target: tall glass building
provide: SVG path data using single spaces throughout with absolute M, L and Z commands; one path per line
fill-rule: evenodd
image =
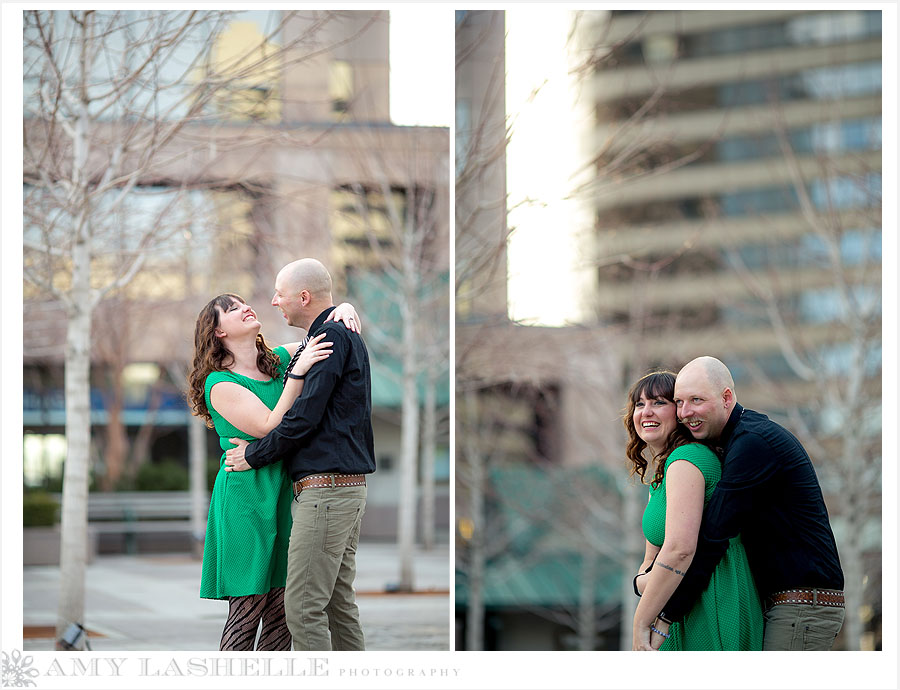
M 585 152 L 596 168 L 595 180 L 584 196 L 594 212 L 591 255 L 596 267 L 595 293 L 589 299 L 597 323 L 622 334 L 625 381 L 655 365 L 676 369 L 698 355 L 720 357 L 734 373 L 739 402 L 771 416 L 796 434 L 810 453 L 825 491 L 854 607 L 844 634 L 860 635 L 862 649 L 875 647 L 880 597 L 881 423 L 881 199 L 882 117 L 881 12 L 864 10 L 770 11 L 617 11 L 578 13 L 579 56 L 597 121 Z

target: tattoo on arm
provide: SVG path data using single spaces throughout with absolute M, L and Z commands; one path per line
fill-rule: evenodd
M 657 561 L 657 565 L 668 570 L 673 572 L 680 576 L 684 577 L 686 571 L 681 571 L 672 567 L 667 564 Z

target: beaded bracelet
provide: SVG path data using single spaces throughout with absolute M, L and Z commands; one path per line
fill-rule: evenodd
M 656 633 L 667 639 L 670 637 L 670 633 L 665 633 L 655 627 L 655 626 L 651 625 L 650 630 L 651 628 L 651 631 Z

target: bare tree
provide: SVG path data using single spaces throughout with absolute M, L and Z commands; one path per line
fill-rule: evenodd
M 444 354 L 442 365 L 433 367 L 426 372 L 424 397 L 421 468 L 422 504 L 422 544 L 424 549 L 431 550 L 436 546 L 435 526 L 436 518 L 436 452 L 439 439 L 449 439 L 449 408 L 440 409 L 438 403 L 438 387 L 442 380 L 448 383 L 446 367 L 449 360 L 449 354 Z M 444 343 L 449 344 L 449 336 L 444 338 Z M 438 361 L 436 357 L 433 361 Z
M 583 648 L 595 648 L 596 620 L 609 630 L 611 613 L 619 611 L 618 596 L 612 609 L 600 610 L 595 600 L 597 571 L 590 568 L 600 560 L 604 579 L 609 576 L 609 563 L 633 574 L 640 557 L 629 558 L 623 540 L 629 529 L 622 519 L 622 497 L 628 490 L 624 464 L 620 461 L 621 405 L 613 362 L 602 354 L 611 350 L 606 336 L 590 329 L 523 327 L 508 323 L 504 328 L 488 324 L 457 327 L 457 357 L 465 363 L 465 379 L 457 374 L 457 414 L 456 510 L 458 526 L 457 566 L 468 584 L 466 649 L 481 649 L 488 571 L 523 524 L 547 534 L 540 542 L 528 542 L 527 555 L 520 554 L 522 572 L 527 573 L 529 560 L 558 559 L 561 570 L 574 554 L 581 554 L 583 575 L 596 582 L 586 585 L 579 598 L 558 607 L 531 607 L 532 612 L 572 628 Z M 496 478 L 516 471 L 535 480 L 523 482 L 522 491 L 554 497 L 540 504 L 507 485 L 497 487 Z M 593 479 L 579 486 L 578 477 L 590 478 L 602 468 L 613 478 L 604 491 L 591 491 Z M 516 526 L 503 521 L 497 515 L 518 515 Z M 516 557 L 510 554 L 501 559 L 510 570 Z M 639 519 L 632 524 L 632 531 L 638 532 Z M 545 351 L 552 356 L 538 357 L 535 353 Z
M 504 12 L 468 11 L 456 23 L 456 141 L 455 228 L 456 380 L 456 455 L 455 460 L 457 545 L 456 569 L 464 575 L 467 590 L 465 649 L 478 650 L 484 649 L 486 570 L 489 559 L 504 547 L 507 538 L 486 509 L 489 501 L 488 468 L 505 453 L 496 440 L 497 427 L 485 393 L 496 381 L 485 382 L 470 364 L 463 333 L 466 322 L 478 317 L 498 326 L 506 322 L 506 243 L 508 238 L 505 158 L 508 135 L 504 96 L 505 86 Z
M 424 137 L 420 145 L 415 143 L 392 165 L 380 152 L 382 146 L 368 146 L 357 152 L 358 167 L 365 182 L 353 181 L 343 186 L 353 203 L 345 212 L 349 222 L 360 224 L 361 236 L 365 238 L 367 259 L 360 256 L 363 266 L 348 267 L 370 290 L 358 292 L 363 309 L 369 292 L 378 295 L 397 316 L 373 317 L 367 331 L 374 357 L 388 364 L 399 361 L 399 372 L 395 379 L 402 390 L 401 417 L 400 490 L 398 513 L 398 540 L 400 556 L 398 589 L 407 591 L 414 588 L 413 558 L 416 536 L 416 513 L 419 448 L 429 446 L 423 457 L 423 478 L 427 480 L 426 512 L 434 525 L 433 458 L 437 419 L 433 401 L 428 409 L 424 437 L 422 420 L 423 390 L 434 387 L 438 379 L 449 377 L 449 297 L 445 221 L 449 210 L 439 190 L 447 187 L 445 148 L 426 146 Z
M 599 605 L 597 592 L 610 577 L 617 579 L 620 571 L 634 571 L 634 562 L 629 563 L 626 538 L 632 527 L 621 520 L 626 481 L 620 476 L 611 474 L 598 463 L 589 466 L 561 468 L 551 465 L 540 465 L 529 468 L 530 484 L 540 488 L 541 501 L 535 502 L 526 495 L 507 492 L 505 501 L 508 508 L 519 511 L 535 525 L 541 525 L 542 537 L 528 557 L 557 560 L 559 570 L 568 568 L 578 583 L 577 598 L 569 601 L 562 600 L 556 606 L 530 606 L 528 610 L 572 630 L 576 637 L 579 651 L 597 650 L 598 633 L 611 633 L 620 627 L 620 603 L 617 597 L 609 598 Z
M 259 125 L 257 92 L 267 92 L 274 75 L 290 63 L 304 60 L 320 48 L 309 41 L 331 16 L 322 12 L 285 42 L 278 42 L 293 13 L 283 13 L 259 43 L 234 54 L 215 53 L 232 13 L 215 11 L 26 11 L 24 23 L 25 87 L 24 167 L 25 189 L 25 279 L 31 287 L 61 302 L 67 315 L 65 380 L 67 460 L 65 464 L 62 509 L 61 590 L 57 637 L 72 623 L 84 622 L 84 573 L 87 544 L 86 517 L 90 438 L 89 378 L 94 314 L 99 302 L 167 261 L 166 253 L 186 254 L 196 223 L 189 208 L 192 189 L 233 184 L 252 164 L 261 140 L 279 135 Z M 230 118 L 248 125 L 197 137 L 191 129 L 224 109 Z
M 807 288 L 801 278 L 791 282 L 773 265 L 750 269 L 735 246 L 726 247 L 726 257 L 743 284 L 747 286 L 772 329 L 780 352 L 795 378 L 809 386 L 802 400 L 790 400 L 787 391 L 758 366 L 750 367 L 755 380 L 776 399 L 788 400 L 785 423 L 800 437 L 819 468 L 824 488 L 847 527 L 838 535 L 848 609 L 843 633 L 847 649 L 861 649 L 863 603 L 878 599 L 874 588 L 866 589 L 865 582 L 875 580 L 876 573 L 866 570 L 864 555 L 866 524 L 880 515 L 880 424 L 881 392 L 881 235 L 881 199 L 880 172 L 862 156 L 842 160 L 834 154 L 821 153 L 812 166 L 798 154 L 791 142 L 780 103 L 772 105 L 774 128 L 805 227 L 800 241 L 784 238 L 767 253 L 772 261 L 795 254 L 804 258 L 804 263 L 826 277 L 816 288 L 834 307 L 824 311 L 824 304 L 805 306 L 797 301 Z M 824 339 L 811 332 L 807 318 L 796 318 L 809 310 L 817 310 L 830 331 Z
M 121 291 L 98 303 L 94 316 L 98 323 L 117 323 L 117 328 L 104 330 L 100 336 L 92 339 L 92 358 L 96 366 L 94 373 L 102 376 L 101 394 L 107 415 L 102 452 L 102 462 L 97 483 L 100 491 L 111 491 L 133 482 L 140 468 L 146 461 L 154 430 L 154 417 L 160 403 L 163 386 L 171 393 L 178 393 L 181 379 L 177 378 L 166 386 L 165 372 L 158 372 L 153 381 L 145 381 L 140 392 L 145 394 L 147 404 L 145 416 L 136 433 L 140 443 L 129 443 L 125 415 L 129 385 L 126 380 L 126 369 L 132 362 L 139 343 L 134 334 L 135 329 L 142 329 L 153 314 L 147 305 L 139 305 Z

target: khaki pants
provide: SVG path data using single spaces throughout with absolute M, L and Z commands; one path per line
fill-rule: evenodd
M 764 614 L 765 621 L 763 647 L 764 651 L 782 650 L 787 651 L 828 651 L 832 649 L 836 637 L 841 629 L 844 618 L 844 608 L 815 605 L 791 604 L 777 604 L 767 609 Z
M 366 486 L 306 489 L 294 498 L 292 505 L 293 524 L 289 543 L 285 605 L 287 624 L 292 636 L 294 650 L 363 650 L 365 646 L 353 584 L 356 573 L 356 555 L 361 523 L 366 501 Z

